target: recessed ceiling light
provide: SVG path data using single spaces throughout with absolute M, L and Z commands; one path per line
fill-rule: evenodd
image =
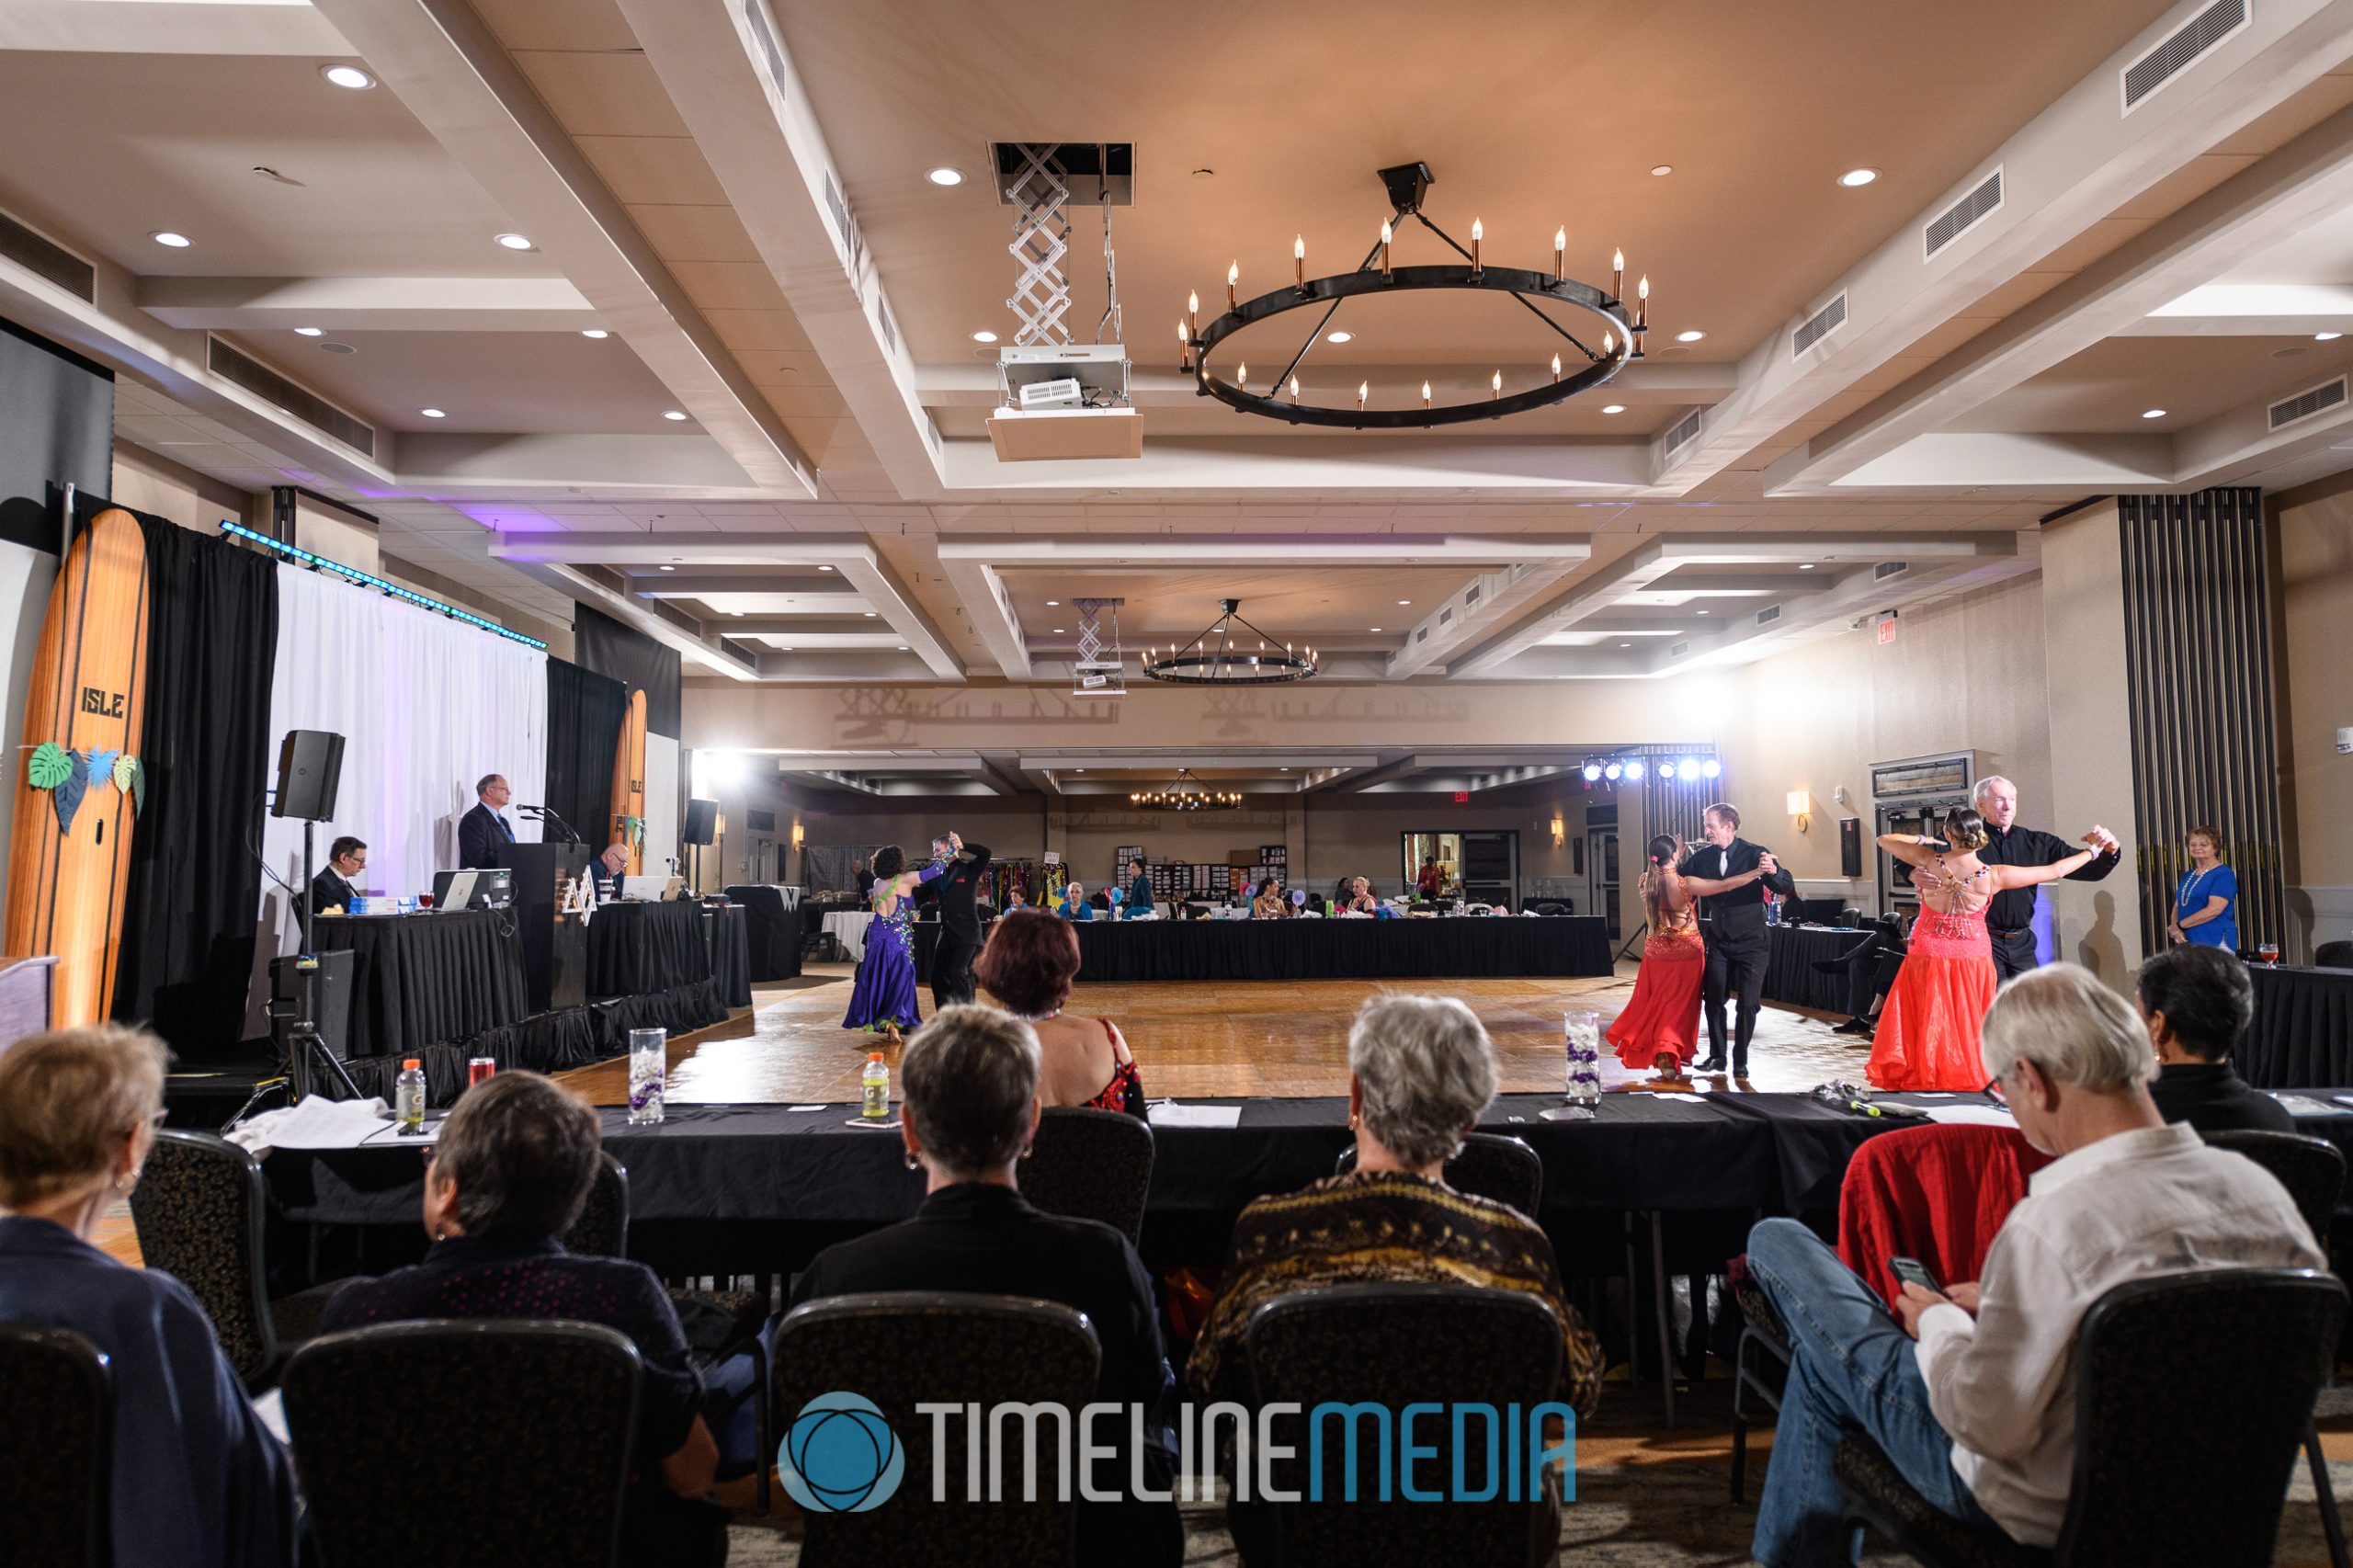
M 358 352 L 354 346 L 339 342 L 323 342 L 320 346 L 324 351 L 340 355 L 348 355 Z
M 1650 172 L 1654 176 L 1665 176 L 1672 174 L 1673 168 L 1672 165 L 1662 164 L 1652 167 Z
M 313 327 L 294 328 L 296 335 L 314 338 L 323 335 L 323 329 Z
M 1064 634 L 1065 629 L 1060 627 L 1052 629 L 1053 634 Z
M 865 618 L 871 619 L 877 618 L 879 612 L 868 611 L 863 613 Z
M 974 331 L 971 335 L 973 342 L 983 344 L 993 344 L 998 341 L 998 335 L 992 331 L 985 330 Z
M 446 417 L 445 412 L 439 409 L 428 407 L 419 410 L 422 415 L 428 418 L 438 419 Z
M 192 244 L 192 241 L 186 235 L 173 231 L 153 232 L 151 237 L 158 244 L 173 248 L 187 248 Z
M 825 565 L 821 565 L 818 569 L 822 572 L 831 572 L 835 570 L 830 564 Z
M 583 329 L 581 335 L 590 339 L 601 340 L 608 337 L 609 334 L 607 329 Z
M 1628 649 L 1633 645 L 1629 642 L 1621 642 L 1617 645 L 1621 649 Z
M 1798 569 L 1802 571 L 1810 571 L 1817 569 L 1815 563 L 1805 562 L 1807 563 L 1800 563 Z
M 660 572 L 666 573 L 675 572 L 675 566 L 668 564 L 662 564 L 657 567 Z
M 2155 419 L 2165 417 L 2167 411 L 2161 408 L 2145 410 L 2141 416 L 2144 419 Z
M 1703 330 L 1686 330 L 1677 334 L 1677 341 L 1684 343 L 1691 343 L 1700 341 L 1707 335 Z
M 1370 631 L 1377 633 L 1382 631 L 1382 628 L 1378 626 L 1369 628 Z
M 321 67 L 321 74 L 328 82 L 337 86 L 351 89 L 366 89 L 375 85 L 375 79 L 364 71 L 347 63 Z
M 1880 176 L 1881 170 L 1870 167 L 1859 167 L 1844 172 L 1836 180 L 1840 186 L 1850 188 L 1859 188 L 1873 183 Z
M 1336 344 L 1345 344 L 1353 340 L 1354 334 L 1347 331 L 1334 331 L 1327 335 L 1327 341 Z
M 739 609 L 732 609 L 728 612 L 731 616 L 740 618 L 744 616 L 745 612 Z
M 1082 767 L 1073 769 L 1076 773 L 1084 773 L 1087 770 Z
M 1700 616 L 1707 616 L 1711 613 L 1709 609 L 1703 608 L 1699 608 L 1696 613 Z
M 503 247 L 517 251 L 527 251 L 532 249 L 532 244 L 526 236 L 513 233 L 505 233 L 494 236 L 496 243 Z
M 1602 412 L 1606 415 L 1615 415 L 1621 414 L 1626 411 L 1626 405 L 1619 404 L 1609 404 L 1603 407 Z
M 1401 606 L 1410 606 L 1412 602 L 1410 599 L 1401 599 L 1396 602 Z
M 1050 607 L 1059 607 L 1062 601 L 1050 599 L 1045 603 Z
M 941 187 L 951 187 L 961 185 L 965 177 L 961 172 L 952 167 L 942 165 L 927 170 L 925 177 L 931 183 Z
M 2343 336 L 2342 333 L 2335 331 L 2315 332 L 2313 335 L 2314 341 L 2325 342 L 2336 340 Z
M 905 652 L 910 650 L 908 645 L 903 644 L 897 645 L 896 651 Z
M 676 421 L 685 421 L 688 417 L 687 414 L 681 411 L 672 410 L 665 410 L 662 415 L 665 420 Z

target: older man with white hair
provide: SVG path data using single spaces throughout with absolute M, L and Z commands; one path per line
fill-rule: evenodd
M 2016 785 L 2007 778 L 1995 774 L 1978 780 L 1972 801 L 1984 823 L 1988 842 L 1977 851 L 1980 863 L 1989 866 L 2037 867 L 2052 864 L 2078 852 L 2076 846 L 2043 831 L 2014 825 L 2019 801 Z M 2029 885 L 1995 893 L 1987 910 L 1986 923 L 1998 980 L 2006 981 L 2037 968 L 2039 961 L 2031 927 L 2037 890 Z M 2120 861 L 2120 845 L 2114 835 L 2096 824 L 2091 840 L 2099 852 L 2090 863 L 2068 874 L 2067 880 L 2096 881 L 2105 879 Z
M 1894 1314 L 1803 1225 L 1783 1218 L 1762 1221 L 1749 1236 L 1748 1266 L 1790 1329 L 1794 1350 L 1752 1547 L 1767 1568 L 1844 1562 L 1833 1451 L 1847 1433 L 1867 1434 L 1927 1501 L 1955 1517 L 1996 1527 L 2021 1544 L 2052 1548 L 2066 1511 L 2074 1460 L 2076 1331 L 2089 1306 L 2120 1284 L 2167 1270 L 2227 1267 L 2325 1268 L 2326 1259 L 2283 1187 L 2252 1160 L 2207 1146 L 2192 1128 L 2165 1123 L 2147 1092 L 2155 1057 L 2132 1006 L 2082 967 L 2062 962 L 2006 985 L 1984 1020 L 1984 1063 L 2033 1147 L 2057 1158 L 2035 1175 L 1990 1247 L 1981 1283 L 1953 1284 L 1938 1292 L 1907 1283 Z

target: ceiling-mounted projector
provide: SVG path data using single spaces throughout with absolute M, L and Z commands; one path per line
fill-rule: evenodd
M 1136 459 L 1141 457 L 1141 416 L 1129 402 L 1127 358 L 1122 345 L 1037 345 L 999 349 L 999 370 L 1004 401 L 987 420 L 993 443 L 1000 461 Z

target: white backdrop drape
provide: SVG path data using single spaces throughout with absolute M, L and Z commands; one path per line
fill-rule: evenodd
M 278 569 L 279 612 L 271 706 L 273 746 L 291 729 L 328 730 L 346 736 L 335 819 L 316 824 L 317 864 L 323 866 L 334 837 L 349 833 L 369 845 L 362 890 L 401 895 L 431 892 L 434 870 L 455 866 L 457 821 L 474 802 L 474 783 L 483 774 L 503 773 L 518 802 L 544 799 L 547 717 L 546 656 L 540 651 L 377 593 L 291 564 Z M 271 817 L 266 821 L 263 858 L 287 883 L 300 885 L 302 862 L 301 824 Z M 284 892 L 265 881 L 263 919 L 279 928 L 285 952 L 297 927 Z M 539 826 L 509 808 L 518 839 L 539 841 Z

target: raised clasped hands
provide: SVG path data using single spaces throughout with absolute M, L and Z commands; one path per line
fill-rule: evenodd
M 2103 854 L 2119 851 L 2121 846 L 2116 836 L 2103 826 L 2096 824 L 2083 836 L 2081 842 L 2098 852 Z
M 1777 874 L 1779 869 L 1776 857 L 1768 851 L 1761 854 L 1757 869 L 1761 875 L 1769 876 Z

